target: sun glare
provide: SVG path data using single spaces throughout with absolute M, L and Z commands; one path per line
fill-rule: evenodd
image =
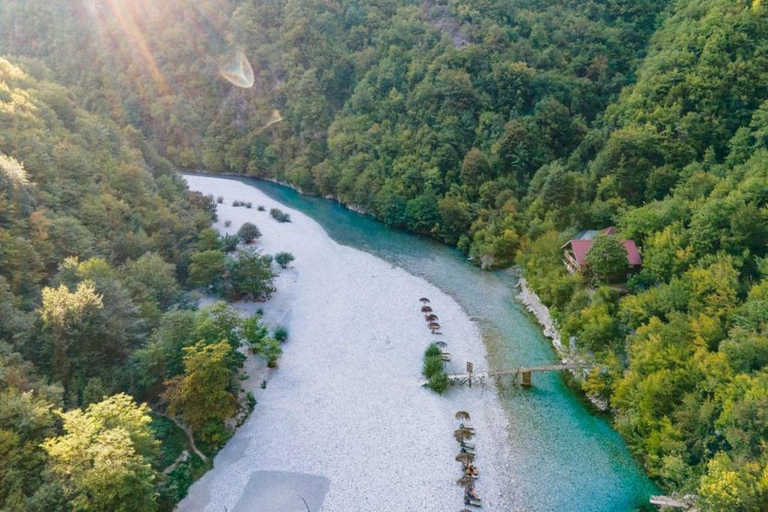
M 243 51 L 238 51 L 233 55 L 220 67 L 220 72 L 223 78 L 238 87 L 245 88 L 249 88 L 253 86 L 255 79 L 253 70 Z

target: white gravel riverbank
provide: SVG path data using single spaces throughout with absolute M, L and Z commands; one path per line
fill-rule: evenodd
M 215 459 L 215 467 L 190 489 L 190 494 L 177 508 L 184 511 L 247 510 L 277 512 L 297 512 L 306 508 L 285 510 L 266 505 L 260 497 L 270 493 L 269 481 L 280 481 L 280 493 L 314 493 L 307 501 L 312 512 L 390 511 L 446 512 L 463 510 L 463 492 L 454 482 L 461 476 L 460 465 L 453 460 L 459 449 L 451 434 L 459 423 L 453 417 L 457 410 L 469 411 L 476 431 L 477 465 L 481 473 L 476 489 L 483 498 L 483 510 L 510 511 L 514 496 L 501 497 L 501 490 L 512 487 L 506 468 L 513 463 L 507 449 L 506 419 L 494 389 L 451 389 L 442 397 L 420 387 L 423 350 L 431 342 L 442 338 L 453 358 L 447 371 L 462 371 L 468 359 L 478 368 L 488 367 L 479 331 L 456 302 L 431 284 L 367 253 L 335 243 L 315 221 L 268 198 L 256 188 L 234 180 L 187 175 L 190 189 L 224 197 L 216 226 L 221 232 L 235 233 L 245 221 L 255 222 L 264 234 L 257 244 L 268 254 L 287 250 L 297 256 L 291 267 L 280 274 L 274 299 L 264 304 L 242 306 L 249 312 L 262 307 L 269 325 L 284 324 L 291 333 L 278 369 L 267 375 L 268 388 L 257 394 L 258 404 L 248 420 Z M 442 326 L 443 336 L 431 336 L 420 310 L 419 297 L 429 297 Z M 280 224 L 268 215 L 274 206 L 290 213 L 293 222 Z M 297 473 L 295 487 L 284 474 L 262 479 L 269 472 Z M 252 201 L 253 209 L 231 207 L 233 200 Z M 321 476 L 330 482 L 325 488 L 317 478 L 304 489 L 302 481 Z M 248 381 L 249 387 L 258 387 L 262 377 Z M 315 489 L 326 489 L 324 500 Z M 267 211 L 257 212 L 257 205 L 264 205 Z

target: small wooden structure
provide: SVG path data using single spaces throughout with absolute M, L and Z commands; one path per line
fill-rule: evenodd
M 484 384 L 485 380 L 492 377 L 500 377 L 511 376 L 515 383 L 520 376 L 522 386 L 529 387 L 532 385 L 532 373 L 537 372 L 562 371 L 579 369 L 581 366 L 574 363 L 562 364 L 556 364 L 533 366 L 526 366 L 503 370 L 485 371 L 474 372 L 472 367 L 468 366 L 468 372 L 459 374 L 448 374 L 448 380 L 450 385 L 458 386 L 471 385 L 472 381 Z M 426 386 L 426 381 L 421 381 L 420 386 Z

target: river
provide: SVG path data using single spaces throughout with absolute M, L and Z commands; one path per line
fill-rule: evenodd
M 659 492 L 629 453 L 622 439 L 603 418 L 593 415 L 566 385 L 559 374 L 542 373 L 534 375 L 534 385 L 530 390 L 511 385 L 499 391 L 505 411 L 509 418 L 508 442 L 513 454 L 511 463 L 516 494 L 526 496 L 532 510 L 573 511 L 624 511 L 647 507 L 649 495 Z M 392 229 L 369 217 L 355 213 L 332 201 L 301 195 L 288 187 L 250 178 L 233 178 L 256 187 L 272 198 L 311 217 L 320 224 L 335 241 L 370 253 L 425 279 L 452 296 L 481 326 L 490 364 L 494 369 L 551 362 L 558 360 L 549 342 L 524 307 L 516 299 L 516 278 L 507 271 L 482 271 L 470 264 L 460 252 L 427 238 Z

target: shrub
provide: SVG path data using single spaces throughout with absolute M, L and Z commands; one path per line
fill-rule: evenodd
M 423 369 L 422 374 L 428 379 L 440 372 L 443 371 L 443 363 L 442 359 L 438 356 L 432 356 L 428 357 L 425 357 Z
M 261 236 L 261 232 L 256 225 L 249 222 L 245 222 L 238 231 L 238 235 L 243 242 L 247 244 L 251 243 Z
M 275 261 L 279 264 L 281 268 L 286 269 L 291 262 L 295 260 L 295 257 L 291 253 L 287 252 L 279 252 L 275 257 Z
M 252 207 L 252 202 L 245 202 L 244 204 L 247 209 L 251 209 Z
M 425 358 L 430 357 L 441 357 L 442 352 L 440 348 L 435 344 L 434 343 L 429 345 L 425 352 Z
M 218 204 L 223 204 L 224 200 L 225 199 L 221 196 L 218 196 L 216 200 Z
M 449 383 L 447 374 L 444 369 L 442 358 L 442 352 L 438 346 L 434 344 L 430 344 L 425 351 L 424 358 L 424 363 L 422 373 L 427 379 L 427 387 L 441 394 L 447 389 Z
M 228 220 L 224 222 L 224 226 L 226 227 L 230 227 L 232 223 L 230 220 Z
M 275 339 L 281 342 L 285 342 L 287 340 L 288 336 L 288 332 L 286 328 L 282 326 L 278 326 L 275 330 L 273 336 Z
M 238 200 L 234 200 L 232 204 L 233 207 L 238 207 L 242 206 L 243 203 L 240 201 Z
M 266 359 L 268 368 L 276 368 L 278 360 L 283 351 L 279 346 L 280 342 L 273 338 L 265 338 L 258 352 Z
M 255 315 L 243 321 L 242 332 L 242 336 L 245 342 L 248 346 L 251 352 L 255 354 L 259 352 L 265 340 L 268 336 L 268 330 L 261 324 L 259 315 Z
M 434 391 L 441 394 L 448 388 L 449 383 L 447 373 L 442 370 L 441 371 L 432 376 L 428 379 L 427 386 Z
M 221 238 L 221 242 L 222 250 L 226 253 L 230 253 L 235 251 L 240 240 L 241 239 L 237 236 L 224 234 Z
M 265 211 L 265 207 L 263 205 L 259 205 L 257 208 L 258 211 Z
M 279 222 L 283 223 L 287 222 L 291 222 L 290 215 L 276 208 L 272 208 L 270 211 L 270 215 L 274 218 Z

